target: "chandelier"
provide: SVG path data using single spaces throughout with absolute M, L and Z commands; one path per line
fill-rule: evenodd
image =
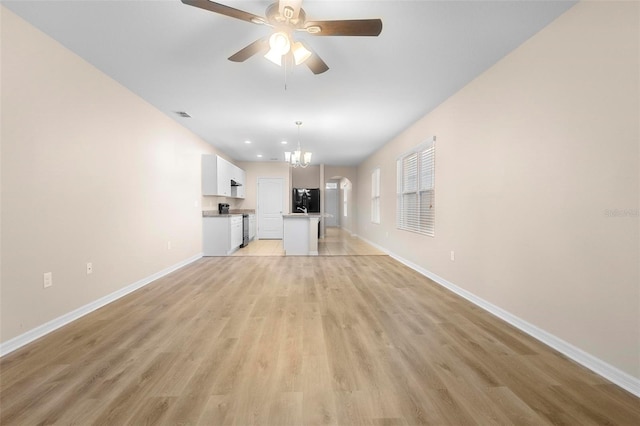
M 295 122 L 298 128 L 298 143 L 297 150 L 293 152 L 285 152 L 285 161 L 291 165 L 289 166 L 296 168 L 300 167 L 305 168 L 309 166 L 311 160 L 312 152 L 302 152 L 300 144 L 300 127 L 302 124 L 301 120 Z

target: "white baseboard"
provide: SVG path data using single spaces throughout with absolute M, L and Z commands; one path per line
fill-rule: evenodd
M 138 289 L 143 287 L 164 276 L 201 258 L 203 253 L 198 254 L 162 270 L 101 298 L 41 325 L 9 340 L 0 344 L 0 357 L 10 353 L 33 341 L 98 309 Z
M 433 273 L 407 260 L 372 242 L 360 237 L 364 241 L 387 254 L 396 260 L 487 311 L 554 349 L 601 376 L 640 398 L 640 379 L 629 374 L 582 350 L 534 325 L 527 322 L 514 315 Z

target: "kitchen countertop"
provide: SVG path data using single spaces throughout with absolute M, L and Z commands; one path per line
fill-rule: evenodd
M 237 210 L 232 210 L 227 214 L 221 214 L 216 210 L 206 210 L 202 211 L 202 216 L 205 217 L 227 217 L 236 216 L 244 214 L 255 214 L 255 210 L 249 209 L 239 209 Z
M 233 213 L 225 214 L 220 214 L 216 211 L 203 211 L 202 216 L 205 217 L 225 217 L 242 216 L 242 214 L 231 214 Z
M 281 216 L 288 218 L 305 218 L 315 217 L 319 217 L 323 216 L 319 213 L 290 213 L 288 214 L 284 214 Z

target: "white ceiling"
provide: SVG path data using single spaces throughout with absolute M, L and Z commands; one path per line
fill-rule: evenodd
M 553 20 L 575 3 L 568 1 L 303 1 L 307 20 L 382 18 L 383 28 L 380 37 L 315 37 L 301 32 L 295 36 L 312 47 L 331 68 L 325 74 L 315 75 L 304 65 L 286 72 L 258 55 L 242 63 L 229 62 L 226 58 L 255 40 L 268 34 L 270 29 L 182 4 L 179 0 L 111 1 L 2 1 L 5 6 L 67 47 L 235 160 L 244 161 L 283 161 L 283 140 L 288 140 L 290 150 L 297 141 L 296 120 L 302 120 L 301 137 L 302 148 L 313 152 L 313 162 L 334 165 L 355 165 L 446 99 Z M 263 16 L 269 0 L 251 2 L 222 0 L 223 4 Z M 180 118 L 174 111 L 187 111 L 193 118 Z

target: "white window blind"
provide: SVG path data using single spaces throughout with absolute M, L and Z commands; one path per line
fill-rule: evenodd
M 371 177 L 371 222 L 380 224 L 380 167 L 373 170 Z
M 435 232 L 435 137 L 399 157 L 397 161 L 398 184 L 397 197 L 397 228 L 430 236 L 434 236 Z

